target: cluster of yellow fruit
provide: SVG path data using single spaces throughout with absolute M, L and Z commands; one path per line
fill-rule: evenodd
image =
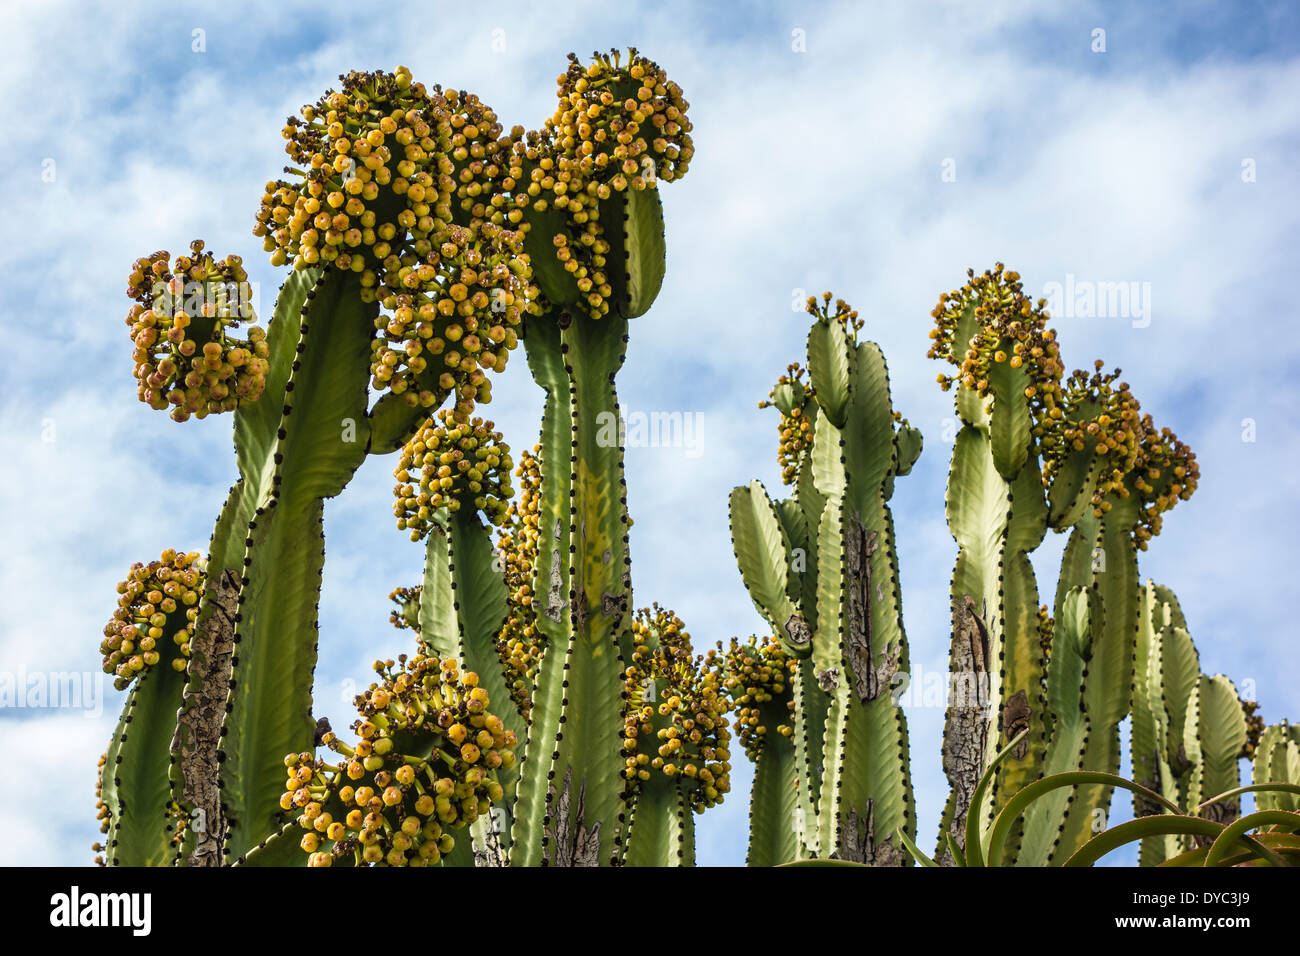
M 537 311 L 530 267 L 522 254 L 522 233 L 508 227 L 507 207 L 516 182 L 509 170 L 514 152 L 494 113 L 472 95 L 413 83 L 409 70 L 400 66 L 396 73 L 354 72 L 340 77 L 343 88 L 302 109 L 302 119 L 291 117 L 283 131 L 299 182 L 268 182 L 254 229 L 277 266 L 291 260 L 296 269 L 326 264 L 358 275 L 364 300 L 379 301 L 387 313 L 375 319 L 379 334 L 372 344 L 372 387 L 401 394 L 410 406 L 432 407 L 454 390 L 461 418 L 473 403 L 488 401 L 483 370 L 503 368 L 525 311 Z
M 189 832 L 191 821 L 190 813 L 186 809 L 179 801 L 172 799 L 167 802 L 165 810 L 165 817 L 169 822 L 167 826 L 172 833 L 169 844 L 178 851 L 183 845 Z
M 413 262 L 399 265 L 394 276 L 400 289 L 385 289 L 380 302 L 385 311 L 374 320 L 378 334 L 371 344 L 371 386 L 401 395 L 409 406 L 434 407 L 448 394 L 454 394 L 458 421 L 467 418 L 474 405 L 487 403 L 491 396 L 487 371 L 503 372 L 510 352 L 518 346 L 518 329 L 535 291 L 528 281 L 528 265 L 519 255 L 516 233 L 509 242 L 497 241 L 508 233 L 489 222 L 476 228 L 450 226 L 435 256 L 443 257 L 439 264 Z
M 780 415 L 779 432 L 778 462 L 781 466 L 783 484 L 790 485 L 796 481 L 804 455 L 812 448 L 813 432 L 810 409 L 815 396 L 814 389 L 802 381 L 806 370 L 796 361 L 788 366 L 786 373 L 780 377 L 776 385 L 769 393 L 769 401 L 759 402 L 759 408 L 776 407 Z
M 960 289 L 942 294 L 932 314 L 937 326 L 928 333 L 933 341 L 927 356 L 942 359 L 959 368 L 957 375 L 938 375 L 938 382 L 946 392 L 956 381 L 982 396 L 989 394 L 989 374 L 993 366 L 1007 363 L 1011 369 L 1024 368 L 1029 382 L 1024 389 L 1035 423 L 1060 416 L 1061 382 L 1064 371 L 1054 330 L 1047 328 L 1046 299 L 1033 303 L 1024 293 L 1019 274 L 1000 264 L 978 276 L 968 268 L 969 281 Z M 973 325 L 967 327 L 969 338 L 957 341 L 966 311 L 973 310 Z
M 198 552 L 185 553 L 169 549 L 162 552 L 159 560 L 133 564 L 125 580 L 117 584 L 118 606 L 105 628 L 101 649 L 104 673 L 115 674 L 114 687 L 120 691 L 160 661 L 167 637 L 175 647 L 176 655 L 171 663 L 175 670 L 184 672 L 204 584 L 205 561 Z
M 514 766 L 515 735 L 487 710 L 490 700 L 473 672 L 459 673 L 455 661 L 420 655 L 375 663 L 382 680 L 355 699 L 360 719 L 351 726 L 359 738 L 355 746 L 346 746 L 330 731 L 322 742 L 344 760 L 333 766 L 309 753 L 286 755 L 287 781 L 279 806 L 286 811 L 300 811 L 296 821 L 305 832 L 300 843 L 311 866 L 326 866 L 350 856 L 357 865 L 424 866 L 436 864 L 456 846 L 453 834 L 486 814 L 504 797 L 495 770 Z
M 102 798 L 103 786 L 103 780 L 107 759 L 107 750 L 99 757 L 96 776 L 95 793 L 96 800 L 95 804 L 97 821 L 100 833 L 107 834 L 109 830 L 111 821 L 111 810 Z M 108 849 L 104 843 L 97 841 L 91 845 L 92 852 L 97 854 L 93 861 L 95 865 L 105 866 L 106 862 L 102 854 Z
M 576 55 L 570 52 L 568 70 L 557 79 L 559 105 L 544 129 L 571 167 L 583 180 L 607 184 L 614 190 L 654 188 L 656 179 L 671 181 L 684 175 L 694 152 L 687 104 L 678 85 L 656 64 L 629 47 L 627 64 L 623 66 L 618 49 L 606 54 L 594 51 L 592 62 L 584 67 Z
M 856 341 L 858 332 L 862 329 L 865 320 L 861 319 L 856 311 L 844 299 L 835 299 L 835 313 L 830 312 L 830 304 L 833 297 L 831 292 L 826 291 L 822 294 L 820 304 L 815 296 L 809 296 L 806 303 L 806 312 L 826 324 L 837 322 L 842 325 L 851 340 Z
M 1168 428 L 1156 429 L 1150 415 L 1144 415 L 1141 422 L 1142 430 L 1137 461 L 1132 474 L 1132 483 L 1141 504 L 1140 522 L 1135 531 L 1138 548 L 1145 551 L 1151 538 L 1159 534 L 1163 523 L 1163 513 L 1173 508 L 1179 500 L 1188 500 L 1197 489 L 1199 478 L 1199 467 L 1194 452 Z
M 1103 361 L 1097 360 L 1092 375 L 1077 369 L 1065 380 L 1061 402 L 1035 430 L 1043 462 L 1043 479 L 1045 486 L 1050 483 L 1073 452 L 1091 451 L 1106 460 L 1093 500 L 1093 507 L 1098 516 L 1109 507 L 1104 500 L 1109 494 L 1122 492 L 1125 480 L 1136 464 L 1143 430 L 1139 413 L 1140 406 L 1125 382 L 1114 384 L 1121 373 L 1121 369 L 1102 374 Z
M 1054 636 L 1055 622 L 1046 605 L 1040 605 L 1037 614 L 1037 627 L 1039 635 L 1039 642 L 1044 661 L 1050 658 L 1052 641 Z
M 256 325 L 248 329 L 246 341 L 229 335 L 243 322 L 256 323 L 250 286 L 240 258 L 231 254 L 218 263 L 198 239 L 191 243 L 192 256 L 178 256 L 173 264 L 166 250 L 135 260 L 129 276 L 127 294 L 134 301 L 125 319 L 134 345 L 133 359 L 139 399 L 158 411 L 173 405 L 171 416 L 177 422 L 235 409 L 241 401 L 256 401 L 265 389 L 269 351 L 264 331 Z
M 442 409 L 422 426 L 404 446 L 394 474 L 396 478 L 394 512 L 399 530 L 409 530 L 412 541 L 418 541 L 428 533 L 436 512 L 442 509 L 454 513 L 467 503 L 484 514 L 491 524 L 500 525 L 506 516 L 513 493 L 509 475 L 513 466 L 509 448 L 499 432 L 492 431 L 493 423 L 477 418 L 463 424 L 456 422 L 452 410 Z M 419 471 L 418 490 L 411 484 L 414 471 Z
M 528 181 L 527 188 L 515 194 L 516 207 L 510 215 L 523 219 L 527 210 L 541 215 L 555 209 L 563 214 L 562 229 L 546 237 L 538 237 L 544 243 L 548 237 L 555 259 L 570 276 L 582 297 L 581 303 L 588 316 L 599 318 L 607 314 L 613 289 L 606 272 L 610 247 L 600 220 L 600 200 L 608 199 L 612 193 L 609 184 L 584 181 L 573 168 L 573 160 L 564 156 L 553 142 L 537 131 L 529 131 L 515 146 L 521 177 Z M 523 227 L 527 232 L 538 227 L 537 223 L 525 221 Z
M 407 629 L 418 630 L 419 622 L 419 603 L 423 585 L 417 585 L 411 588 L 401 587 L 396 588 L 389 594 L 389 600 L 397 606 L 390 613 L 389 622 L 397 629 Z
M 1062 401 L 1035 430 L 1043 457 L 1043 483 L 1052 481 L 1072 453 L 1091 449 L 1096 455 L 1105 457 L 1105 465 L 1091 502 L 1094 515 L 1100 518 L 1112 509 L 1114 500 L 1136 493 L 1140 504 L 1139 522 L 1134 531 L 1138 547 L 1144 551 L 1163 526 L 1162 514 L 1195 493 L 1200 473 L 1194 452 L 1168 428 L 1156 429 L 1150 414 L 1140 414 L 1140 405 L 1125 382 L 1116 383 L 1120 370 L 1102 373 L 1103 362 L 1096 360 L 1092 375 L 1077 369 L 1065 382 Z
M 686 102 L 678 85 L 668 79 L 663 69 L 631 48 L 625 65 L 618 51 L 595 55 L 586 67 L 571 53 L 567 71 L 557 78 L 559 104 L 542 129 L 516 138 L 514 173 L 525 187 L 515 194 L 511 221 L 519 222 L 525 209 L 540 213 L 552 209 L 564 212 L 566 230 L 550 237 L 557 259 L 574 278 L 587 313 L 596 319 L 608 313 L 612 290 L 606 270 L 609 246 L 600 223 L 600 202 L 622 192 L 656 188 L 659 180 L 673 181 L 686 174 L 693 151 Z
M 533 452 L 523 451 L 515 475 L 520 480 L 518 500 L 510 504 L 497 543 L 507 590 L 508 614 L 496 641 L 496 648 L 504 669 L 511 697 L 526 721 L 530 718 L 532 703 L 531 695 L 543 650 L 541 635 L 537 628 L 532 581 L 538 550 L 538 522 L 541 482 L 540 462 L 534 453 L 540 453 L 540 446 L 535 446 Z
M 768 722 L 775 713 L 780 721 L 774 729 L 781 735 L 789 738 L 793 732 L 794 708 L 793 683 L 797 676 L 798 660 L 786 654 L 776 637 L 768 637 L 760 641 L 752 635 L 744 644 L 733 637 L 729 647 L 723 654 L 720 642 L 716 651 L 711 650 L 708 657 L 710 664 L 723 674 L 722 686 L 735 707 L 734 721 L 741 744 L 751 759 L 756 759 L 762 749 L 769 731 Z
M 286 170 L 299 181 L 267 183 L 254 229 L 277 266 L 291 260 L 296 269 L 325 263 L 360 274 L 373 299 L 375 290 L 385 287 L 408 253 L 421 262 L 438 252 L 444 233 L 453 223 L 452 201 L 463 185 L 467 199 L 472 185 L 477 197 L 496 193 L 495 164 L 482 161 L 509 148 L 494 115 L 473 97 L 449 102 L 439 88 L 429 89 L 413 80 L 409 69 L 399 66 L 395 73 L 355 71 L 340 77 L 342 88 L 301 109 L 302 118 L 290 117 L 282 131 L 287 153 L 296 165 Z M 471 146 L 476 154 L 477 177 L 471 172 Z M 457 161 L 467 181 L 457 184 Z
M 638 611 L 631 625 L 636 646 L 624 674 L 626 695 L 623 732 L 624 774 L 631 792 L 657 772 L 680 782 L 686 800 L 696 813 L 721 802 L 730 788 L 730 731 L 727 714 L 731 703 L 722 691 L 722 679 L 715 668 L 706 666 L 706 658 L 693 656 L 689 637 L 676 614 L 658 606 Z

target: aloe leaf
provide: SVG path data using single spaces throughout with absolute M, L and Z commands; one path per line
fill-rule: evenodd
M 1200 818 L 1178 815 L 1167 814 L 1159 816 L 1144 817 L 1117 825 L 1106 830 L 1089 840 L 1069 857 L 1063 865 L 1069 867 L 1088 867 L 1093 865 L 1107 854 L 1125 845 L 1148 837 L 1166 835 L 1185 835 L 1215 838 L 1223 830 L 1222 826 Z
M 904 830 L 900 829 L 897 833 L 899 840 L 903 846 L 916 862 L 924 867 L 932 867 L 936 868 L 940 865 L 919 850 L 911 839 Z
M 1252 829 L 1263 825 L 1275 825 L 1284 827 L 1293 832 L 1300 829 L 1300 814 L 1278 810 L 1263 810 L 1244 816 L 1225 827 L 1216 838 L 1211 846 L 1204 865 L 1209 867 L 1218 866 L 1233 844 Z M 1276 855 L 1264 849 L 1260 854 L 1276 866 L 1287 865 Z
M 1023 730 L 993 757 L 976 786 L 971 802 L 972 807 L 981 806 L 985 795 L 992 782 L 998 766 L 1012 751 L 1028 732 Z M 979 818 L 974 814 L 968 814 L 966 824 L 966 838 L 965 847 L 967 866 L 984 867 L 986 856 L 982 845 Z
M 999 860 L 1008 835 L 1017 820 L 1034 801 L 1054 790 L 1085 785 L 1100 785 L 1108 787 L 1117 787 L 1141 794 L 1150 801 L 1161 804 L 1173 814 L 1180 814 L 1180 808 L 1156 792 L 1117 775 L 1098 772 L 1076 771 L 1056 774 L 1031 783 L 1016 793 L 998 815 L 990 832 L 989 839 L 988 860 L 993 861 Z

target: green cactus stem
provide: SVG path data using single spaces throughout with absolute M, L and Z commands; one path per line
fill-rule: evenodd
M 751 866 L 772 866 L 795 861 L 803 855 L 808 822 L 799 798 L 802 772 L 796 748 L 794 684 L 800 679 L 801 662 L 784 651 L 779 640 L 750 638 L 744 643 L 733 638 L 730 647 L 715 654 L 724 677 L 724 686 L 733 703 L 736 736 L 755 766 L 749 809 L 750 827 L 746 863 Z
M 522 142 L 520 179 L 530 185 L 515 197 L 536 279 L 546 305 L 526 323 L 525 346 L 531 373 L 546 393 L 539 452 L 541 475 L 532 592 L 542 655 L 532 696 L 529 743 L 521 774 L 512 835 L 511 865 L 605 865 L 619 862 L 626 849 L 628 817 L 622 778 L 620 693 L 631 652 L 631 593 L 621 417 L 614 382 L 625 355 L 629 320 L 647 312 L 659 292 L 665 266 L 662 207 L 656 185 L 682 176 L 693 153 L 684 98 L 658 65 L 632 50 L 625 64 L 618 53 L 596 56 L 585 68 L 571 55 L 569 70 L 559 78 L 558 107 L 550 122 Z M 661 132 L 652 141 L 639 132 L 646 121 Z M 611 134 L 621 134 L 621 148 L 610 151 Z
M 920 450 L 920 436 L 892 410 L 884 358 L 876 344 L 856 341 L 862 321 L 841 299 L 831 312 L 829 292 L 820 301 L 809 299 L 808 310 L 815 318 L 807 341 L 809 387 L 804 387 L 797 365 L 775 386 L 768 402 L 781 412 L 783 479 L 795 485 L 795 497 L 778 503 L 756 482 L 733 490 L 730 501 L 733 550 L 751 598 L 795 663 L 792 667 L 793 755 L 779 742 L 774 754 L 782 772 L 756 777 L 753 805 L 787 801 L 786 765 L 793 756 L 798 804 L 793 825 L 799 855 L 899 866 L 909 859 L 894 833 L 915 831 L 905 720 L 893 692 L 909 668 L 901 617 L 892 518 L 888 505 L 895 474 L 907 474 Z M 789 855 L 788 843 L 773 831 L 751 839 L 751 855 L 766 859 Z
M 1267 727 L 1262 735 L 1253 764 L 1252 783 L 1258 785 L 1274 782 L 1300 785 L 1300 727 L 1285 721 Z M 1281 793 L 1261 793 L 1256 797 L 1257 808 L 1261 810 L 1285 810 L 1293 812 L 1300 812 L 1300 795 Z
M 619 856 L 617 824 L 623 813 L 620 743 L 623 650 L 631 597 L 627 550 L 627 517 L 618 404 L 612 381 L 624 355 L 626 320 L 614 315 L 598 320 L 569 315 L 564 329 L 559 315 L 530 320 L 525 343 L 533 376 L 548 391 L 539 456 L 542 473 L 538 518 L 538 552 L 533 587 L 537 608 L 537 626 L 545 645 L 534 695 L 528 750 L 523 764 L 512 842 L 512 864 L 609 865 Z
M 959 549 L 951 586 L 953 633 L 950 653 L 951 701 L 945 720 L 943 763 L 952 788 L 941 821 L 936 860 L 947 866 L 954 862 L 948 838 L 964 848 L 968 814 L 976 813 L 984 830 L 1011 796 L 1042 773 L 1046 750 L 1045 657 L 1041 639 L 1038 590 L 1028 555 L 1044 538 L 1050 517 L 1037 452 L 1036 425 L 1057 400 L 1061 367 L 1054 334 L 1046 325 L 1047 315 L 1023 294 L 1019 276 L 999 265 L 977 277 L 971 269 L 967 285 L 943 296 L 933 313 L 937 323 L 930 355 L 960 367 L 957 376 L 938 376 L 945 390 L 956 384 L 955 407 L 962 424 L 955 440 L 946 499 L 949 526 Z M 981 806 L 971 806 L 977 784 L 994 755 L 1024 731 L 1024 736 L 996 771 Z M 1018 832 L 1007 844 L 1012 858 L 1019 848 Z

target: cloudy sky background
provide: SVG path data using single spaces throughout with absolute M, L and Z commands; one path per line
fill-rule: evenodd
M 1300 718 L 1300 676 L 1294 633 L 1298 391 L 1293 278 L 1300 235 L 1300 16 L 1282 4 L 813 4 L 608 4 L 578 0 L 562 6 L 361 5 L 354 11 L 312 4 L 5 3 L 0 14 L 0 114 L 13 151 L 0 204 L 0 318 L 8 346 L 0 402 L 0 527 L 0 670 L 8 674 L 99 671 L 99 636 L 126 568 L 170 546 L 203 551 L 234 471 L 229 415 L 179 426 L 135 400 L 123 290 L 130 261 L 161 247 L 178 254 L 197 235 L 217 254 L 240 253 L 261 286 L 266 317 L 280 279 L 250 232 L 262 185 L 283 166 L 281 123 L 349 70 L 409 66 L 418 80 L 475 90 L 510 124 L 541 125 L 568 52 L 634 45 L 667 68 L 690 99 L 697 154 L 686 179 L 665 189 L 669 274 L 652 313 L 636 321 L 618 389 L 626 411 L 686 411 L 703 416 L 700 449 L 629 448 L 627 458 L 636 601 L 675 607 L 700 647 L 763 629 L 734 568 L 726 524 L 727 491 L 756 476 L 776 491 L 775 415 L 754 408 L 787 362 L 800 358 L 807 322 L 791 303 L 827 288 L 853 302 L 890 362 L 895 406 L 926 434 L 926 452 L 893 498 L 913 673 L 943 671 L 948 654 L 947 586 L 955 550 L 942 513 L 951 408 L 924 353 L 936 296 L 999 259 L 1021 272 L 1034 295 L 1071 274 L 1079 280 L 1151 283 L 1151 323 L 1138 329 L 1129 317 L 1055 320 L 1070 368 L 1101 357 L 1122 368 L 1144 408 L 1194 446 L 1204 475 L 1198 495 L 1169 516 L 1141 571 L 1178 592 L 1207 673 L 1224 672 L 1260 698 L 1266 719 Z M 337 719 L 347 714 L 345 679 L 365 680 L 370 660 L 403 650 L 405 639 L 386 624 L 389 590 L 418 580 L 422 551 L 392 525 L 390 459 L 370 460 L 328 512 L 316 709 Z M 85 864 L 92 857 L 94 771 L 121 700 L 104 680 L 102 710 L 0 709 L 0 750 L 8 758 L 0 814 L 0 863 Z M 908 710 L 923 847 L 932 843 L 946 788 L 939 762 L 942 709 Z M 744 862 L 748 765 L 738 757 L 734 794 L 699 824 L 700 863 Z M 489 413 L 517 448 L 534 443 L 542 398 L 519 355 L 497 385 Z M 1035 558 L 1042 590 L 1050 594 L 1063 537 L 1050 536 Z M 1092 52 L 1096 28 L 1105 29 L 1106 52 Z M 1254 420 L 1255 442 L 1243 441 L 1243 419 Z

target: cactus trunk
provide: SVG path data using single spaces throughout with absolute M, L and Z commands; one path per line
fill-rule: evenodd
M 631 596 L 627 554 L 627 524 L 618 404 L 613 382 L 624 355 L 627 323 L 612 316 L 598 321 L 569 317 L 567 328 L 560 329 L 559 316 L 544 316 L 530 323 L 524 343 L 535 379 L 547 392 L 540 456 L 542 473 L 538 557 L 533 590 L 538 602 L 538 625 L 545 642 L 518 799 L 512 864 L 609 865 L 618 857 L 620 817 L 624 815 L 623 784 L 619 772 L 623 657 L 621 648 Z

